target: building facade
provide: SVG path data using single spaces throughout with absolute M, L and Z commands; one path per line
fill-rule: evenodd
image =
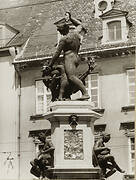
M 30 174 L 30 162 L 37 154 L 39 146 L 37 139 L 37 134 L 42 131 L 50 136 L 50 123 L 43 117 L 47 112 L 51 97 L 51 93 L 43 84 L 41 78 L 42 74 L 41 70 L 43 65 L 49 62 L 57 47 L 58 40 L 60 36 L 56 29 L 56 24 L 62 21 L 66 11 L 70 11 L 73 16 L 82 20 L 88 31 L 82 43 L 80 52 L 81 62 L 78 68 L 78 73 L 81 74 L 88 69 L 87 60 L 88 62 L 92 56 L 95 60 L 97 65 L 95 69 L 91 72 L 86 80 L 86 87 L 91 98 L 94 103 L 94 111 L 101 113 L 102 117 L 95 123 L 94 130 L 95 136 L 97 139 L 102 132 L 107 132 L 111 134 L 111 140 L 108 145 L 117 162 L 126 172 L 125 174 L 115 173 L 109 180 L 119 180 L 134 179 L 134 137 L 135 93 L 135 52 L 136 38 L 135 34 L 136 14 L 136 1 L 132 0 L 127 1 L 119 0 L 71 0 L 58 0 L 35 5 L 31 6 L 24 6 L 22 11 L 21 7 L 15 10 L 19 20 L 9 9 L 10 18 L 4 18 L 9 15 L 3 16 L 3 21 L 6 19 L 14 28 L 18 28 L 20 32 L 15 31 L 17 36 L 11 36 L 11 34 L 5 32 L 7 38 L 11 37 L 11 41 L 5 42 L 5 46 L 1 46 L 0 57 L 0 61 L 2 89 L 0 91 L 2 104 L 0 116 L 2 120 L 1 129 L 2 127 L 1 136 L 1 164 L 0 164 L 3 174 L 0 179 L 12 177 L 10 179 L 34 179 L 35 177 Z M 79 92 L 71 98 L 76 99 L 80 94 Z M 7 165 L 6 173 L 4 170 Z

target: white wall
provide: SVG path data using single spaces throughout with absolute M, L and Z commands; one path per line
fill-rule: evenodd
M 13 179 L 17 178 L 18 172 L 17 174 L 18 168 L 17 145 L 17 136 L 18 120 L 18 103 L 17 99 L 18 99 L 17 93 L 17 89 L 15 87 L 15 72 L 14 67 L 11 63 L 11 60 L 9 56 L 4 56 L 6 57 L 0 57 L 0 179 L 4 180 L 5 179 Z M 8 159 L 7 158 L 10 151 L 11 153 L 11 158 L 14 158 L 12 162 L 13 162 L 13 169 Z

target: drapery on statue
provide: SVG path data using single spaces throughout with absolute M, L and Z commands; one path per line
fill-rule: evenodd
M 117 171 L 121 172 L 119 173 L 124 173 L 125 171 L 120 168 L 115 161 L 114 157 L 110 154 L 110 149 L 106 147 L 105 148 L 105 143 L 107 143 L 110 139 L 110 134 L 106 134 L 106 133 L 102 135 L 102 138 L 101 138 L 95 142 L 93 150 L 93 164 L 95 167 L 99 165 L 102 171 L 102 173 L 103 179 L 101 180 L 105 180 L 104 179 L 109 177 Z
M 38 138 L 41 142 L 42 144 L 43 142 L 43 147 L 40 151 L 37 158 L 36 158 L 32 161 L 29 163 L 33 166 L 32 167 L 30 171 L 31 173 L 37 177 L 42 178 L 46 177 L 50 177 L 53 175 L 49 173 L 51 172 L 47 170 L 49 170 L 49 169 L 54 167 L 54 151 L 55 149 L 52 143 L 46 139 L 46 138 L 45 134 L 41 132 L 38 137 Z
M 62 74 L 63 74 L 61 79 L 60 82 L 60 89 L 58 97 L 59 100 L 63 100 L 64 97 L 65 99 L 65 89 L 69 83 L 72 89 L 72 86 L 75 86 L 78 91 L 79 89 L 82 93 L 82 97 L 78 100 L 85 100 L 90 98 L 85 87 L 85 86 L 80 78 L 76 76 L 76 71 L 77 67 L 79 64 L 79 58 L 78 54 L 80 46 L 83 36 L 86 32 L 86 29 L 85 29 L 80 21 L 70 16 L 72 15 L 68 12 L 65 15 L 65 17 L 66 23 L 64 23 L 60 25 L 58 25 L 57 29 L 63 37 L 60 40 L 56 51 L 49 64 L 49 69 L 53 69 L 54 64 L 58 63 L 59 65 L 59 57 L 62 51 L 63 51 L 64 55 L 63 57 L 64 59 L 64 64 L 59 67 Z M 69 33 L 69 24 L 66 22 L 70 20 L 72 22 L 75 27 L 73 33 Z M 55 87 L 55 82 L 54 85 Z

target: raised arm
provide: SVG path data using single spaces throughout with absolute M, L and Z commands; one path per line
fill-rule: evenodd
M 98 140 L 94 145 L 94 151 L 96 154 L 100 154 L 103 150 L 109 149 L 106 147 L 102 147 L 101 144 L 101 140 Z
M 65 15 L 65 17 L 66 21 L 70 20 L 75 26 L 82 25 L 81 21 L 78 20 L 72 17 L 71 16 L 70 12 L 66 12 Z
M 86 31 L 81 21 L 77 19 L 72 17 L 70 13 L 71 12 L 66 12 L 65 17 L 66 21 L 70 20 L 73 24 L 75 26 L 76 26 L 75 32 L 76 31 L 80 33 L 82 30 Z

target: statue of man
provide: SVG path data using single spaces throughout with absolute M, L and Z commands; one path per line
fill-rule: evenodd
M 105 148 L 105 143 L 106 143 L 111 139 L 110 134 L 104 134 L 101 136 L 103 137 L 96 141 L 96 143 L 94 145 L 94 151 L 96 158 L 98 162 L 98 164 L 102 170 L 103 178 L 103 179 L 108 177 L 115 173 L 117 171 L 121 172 L 119 173 L 124 173 L 125 171 L 120 168 L 115 161 L 114 157 L 110 154 L 110 149 L 106 147 Z
M 32 167 L 30 172 L 36 176 L 38 177 L 42 177 L 42 178 L 46 176 L 46 171 L 48 168 L 49 167 L 53 167 L 54 165 L 53 166 L 54 160 L 54 149 L 55 149 L 52 143 L 46 139 L 46 137 L 44 133 L 40 133 L 38 137 L 38 138 L 41 142 L 42 144 L 43 142 L 43 147 L 40 151 L 38 155 L 38 158 L 36 158 L 32 161 L 29 163 L 33 166 Z
M 78 19 L 73 18 L 69 12 L 67 12 L 65 17 L 66 21 L 70 20 L 75 26 L 73 33 L 69 33 L 69 25 L 66 23 L 63 24 L 58 26 L 57 29 L 63 37 L 60 40 L 56 51 L 49 65 L 51 68 L 57 60 L 58 62 L 58 59 L 62 51 L 63 51 L 64 55 L 64 64 L 65 72 L 67 76 L 68 81 L 71 81 L 82 93 L 82 98 L 81 96 L 80 100 L 85 100 L 90 98 L 85 87 L 83 83 L 76 75 L 76 71 L 77 67 L 79 64 L 79 58 L 78 54 L 80 46 L 83 36 L 86 32 L 86 30 L 83 26 L 81 22 L 82 21 L 76 20 Z M 67 84 L 67 81 L 62 79 L 61 83 L 63 84 L 63 88 L 65 88 Z M 63 89 L 62 92 L 64 93 Z M 62 94 L 61 96 L 63 96 Z

